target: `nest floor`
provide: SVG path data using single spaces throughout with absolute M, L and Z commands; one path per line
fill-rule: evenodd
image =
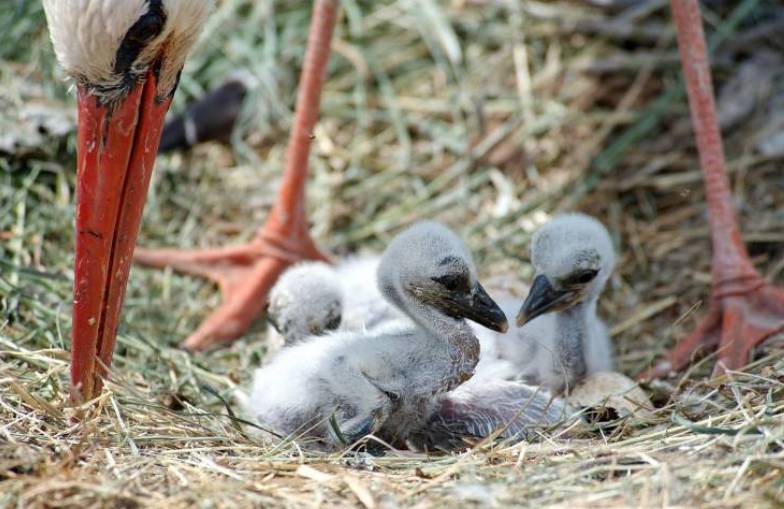
M 625 418 L 569 438 L 550 434 L 531 444 L 482 444 L 463 454 L 435 456 L 393 451 L 377 458 L 349 453 L 324 455 L 257 439 L 233 414 L 232 391 L 247 383 L 266 353 L 264 318 L 238 342 L 210 353 L 188 354 L 176 346 L 220 300 L 216 288 L 199 278 L 133 268 L 110 382 L 91 411 L 75 424 L 68 400 L 68 357 L 72 274 L 74 167 L 74 99 L 56 69 L 39 3 L 18 1 L 0 14 L 0 507 L 442 507 L 446 506 L 625 507 L 782 507 L 784 498 L 784 337 L 775 337 L 758 349 L 748 369 L 711 379 L 712 355 L 677 376 L 645 386 L 656 407 L 649 418 Z M 312 230 L 319 243 L 336 254 L 380 251 L 397 231 L 423 216 L 443 221 L 467 239 L 484 276 L 530 279 L 527 245 L 533 229 L 559 211 L 578 210 L 597 216 L 611 229 L 620 255 L 618 268 L 601 302 L 600 313 L 611 325 L 620 370 L 633 377 L 693 328 L 704 310 L 710 282 L 710 247 L 703 190 L 666 0 L 553 1 L 435 0 L 369 2 L 344 0 L 315 140 L 308 191 Z M 178 110 L 240 68 L 253 85 L 230 145 L 205 144 L 187 153 L 159 156 L 139 243 L 148 246 L 212 246 L 248 240 L 265 218 L 278 184 L 311 2 L 221 0 L 185 70 L 174 109 Z M 754 265 L 769 279 L 784 286 L 784 107 L 784 21 L 778 1 L 709 1 L 703 2 L 735 201 Z

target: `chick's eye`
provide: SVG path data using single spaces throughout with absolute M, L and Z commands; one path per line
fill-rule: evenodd
M 447 290 L 451 292 L 463 290 L 467 289 L 468 285 L 466 278 L 464 276 L 455 274 L 448 274 L 443 276 L 432 278 L 432 280 L 440 284 Z
M 579 272 L 568 277 L 565 282 L 568 285 L 583 285 L 588 283 L 592 281 L 597 275 L 599 271 L 591 269 L 587 269 Z

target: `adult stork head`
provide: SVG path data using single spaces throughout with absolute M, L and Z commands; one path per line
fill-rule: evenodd
M 134 246 L 151 172 L 158 148 L 163 120 L 169 106 L 188 52 L 194 43 L 212 5 L 212 0 L 44 0 L 43 4 L 55 52 L 61 66 L 76 81 L 78 104 L 76 247 L 71 372 L 74 394 L 82 398 L 94 397 L 100 387 L 99 377 L 110 363 Z

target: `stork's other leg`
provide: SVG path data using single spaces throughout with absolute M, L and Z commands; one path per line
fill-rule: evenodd
M 784 290 L 768 285 L 753 267 L 742 239 L 732 200 L 729 181 L 726 171 L 721 137 L 716 117 L 712 85 L 704 35 L 697 0 L 670 0 L 678 34 L 678 41 L 705 186 L 713 251 L 712 270 L 712 286 L 708 314 L 692 334 L 679 342 L 669 355 L 644 376 L 661 376 L 684 367 L 696 356 L 711 348 L 718 348 L 716 371 L 739 369 L 747 363 L 752 348 L 772 335 L 784 330 Z
M 294 124 L 290 137 L 281 188 L 267 221 L 250 243 L 240 246 L 192 251 L 137 249 L 133 259 L 140 264 L 157 268 L 171 267 L 179 271 L 208 278 L 219 284 L 224 301 L 183 344 L 190 350 L 201 350 L 218 343 L 230 341 L 241 335 L 259 315 L 266 304 L 267 294 L 282 271 L 293 262 L 303 259 L 326 260 L 326 256 L 319 251 L 309 236 L 305 207 L 305 185 L 312 134 L 319 112 L 321 90 L 325 76 L 338 7 L 338 0 L 316 0 L 313 14 L 299 87 Z

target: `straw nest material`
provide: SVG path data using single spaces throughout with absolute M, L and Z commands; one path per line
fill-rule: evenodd
M 198 279 L 136 268 L 132 273 L 110 383 L 90 410 L 70 408 L 67 398 L 74 178 L 73 99 L 55 68 L 39 3 L 18 1 L 0 11 L 0 140 L 19 142 L 0 146 L 0 507 L 334 507 L 553 506 L 586 507 L 634 506 L 781 507 L 784 491 L 784 345 L 779 337 L 760 348 L 749 370 L 711 379 L 712 357 L 679 376 L 644 387 L 655 408 L 566 435 L 544 433 L 539 442 L 514 445 L 481 444 L 466 453 L 435 457 L 394 450 L 378 458 L 354 453 L 323 455 L 302 451 L 296 442 L 269 443 L 258 439 L 233 411 L 232 395 L 265 356 L 263 321 L 231 348 L 189 356 L 176 346 L 220 299 L 215 287 Z M 704 310 L 710 282 L 710 248 L 703 188 L 665 0 L 522 2 L 483 0 L 344 1 L 315 141 L 308 192 L 312 230 L 320 244 L 336 253 L 380 250 L 399 229 L 421 216 L 443 220 L 467 238 L 486 277 L 508 274 L 530 279 L 527 249 L 530 233 L 554 212 L 577 209 L 597 216 L 612 230 L 622 258 L 599 312 L 611 323 L 621 371 L 633 377 L 693 327 Z M 207 144 L 189 153 L 159 158 L 139 242 L 148 246 L 212 246 L 248 239 L 265 217 L 279 181 L 311 2 L 222 0 L 184 73 L 175 110 L 240 68 L 253 78 L 253 88 L 230 147 Z M 784 97 L 780 6 L 773 0 L 713 1 L 704 3 L 736 204 L 754 264 L 770 279 L 784 285 L 784 144 L 780 138 Z M 52 115 L 31 115 L 30 104 L 43 104 Z

